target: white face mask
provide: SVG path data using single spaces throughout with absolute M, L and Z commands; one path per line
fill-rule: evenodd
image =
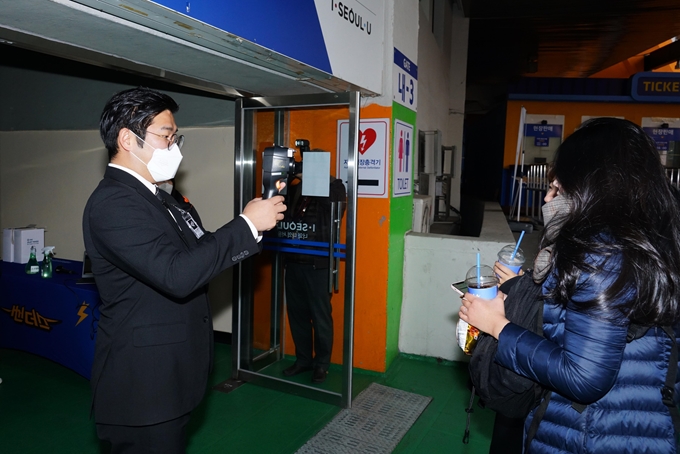
M 152 157 L 149 162 L 145 164 L 151 176 L 155 182 L 169 180 L 175 177 L 175 176 L 183 157 L 177 144 L 174 144 L 166 149 L 155 148 L 153 152 Z M 144 163 L 135 153 L 131 153 L 141 162 Z M 149 144 L 140 138 L 147 146 Z M 137 137 L 139 138 L 136 134 L 132 133 Z

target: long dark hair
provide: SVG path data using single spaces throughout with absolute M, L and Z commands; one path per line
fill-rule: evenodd
M 592 300 L 583 303 L 583 309 L 596 308 L 611 312 L 611 302 L 626 294 L 627 302 L 616 307 L 633 322 L 646 325 L 672 325 L 680 319 L 680 215 L 678 192 L 671 184 L 662 165 L 654 142 L 640 127 L 629 121 L 612 118 L 598 118 L 586 122 L 563 142 L 557 151 L 552 171 L 561 186 L 560 191 L 569 197 L 572 206 L 554 242 L 551 264 L 556 272 L 556 287 L 550 292 L 557 301 L 565 305 L 576 290 L 576 283 L 582 273 L 593 273 L 597 278 L 606 275 L 606 269 L 620 269 L 618 276 Z M 604 260 L 593 261 L 592 257 L 599 257 Z

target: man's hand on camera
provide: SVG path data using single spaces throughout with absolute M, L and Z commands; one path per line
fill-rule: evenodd
M 281 194 L 268 199 L 257 198 L 250 201 L 244 209 L 242 214 L 247 217 L 259 232 L 268 231 L 274 228 L 277 222 L 284 218 L 283 212 L 286 210 L 286 205 L 283 203 L 285 199 Z

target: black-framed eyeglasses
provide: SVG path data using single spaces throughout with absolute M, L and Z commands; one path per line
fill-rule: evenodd
M 168 143 L 168 148 L 174 144 L 177 144 L 178 148 L 180 148 L 181 149 L 185 139 L 184 135 L 180 135 L 174 134 L 170 136 L 161 135 L 147 130 L 146 133 L 151 133 L 149 134 L 155 135 L 164 139 L 169 142 Z

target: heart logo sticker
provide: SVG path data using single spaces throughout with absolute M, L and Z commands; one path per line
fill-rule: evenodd
M 359 150 L 360 154 L 364 154 L 371 146 L 376 140 L 377 134 L 375 130 L 371 128 L 369 128 L 364 131 L 360 131 L 359 146 Z

